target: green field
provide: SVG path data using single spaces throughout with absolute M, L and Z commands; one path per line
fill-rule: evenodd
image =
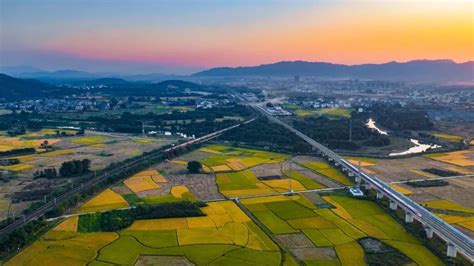
M 96 135 L 92 136 L 88 136 L 82 137 L 75 139 L 74 138 L 71 142 L 82 145 L 94 145 L 103 143 L 107 141 L 109 139 L 104 136 Z
M 319 115 L 338 117 L 345 117 L 349 118 L 352 111 L 352 109 L 342 108 L 320 108 L 316 109 L 316 108 L 305 107 L 294 105 L 284 105 L 283 108 L 291 111 L 298 116 L 302 117 L 309 116 L 321 116 Z

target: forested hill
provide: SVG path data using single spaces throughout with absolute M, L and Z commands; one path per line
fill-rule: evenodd
M 31 79 L 21 79 L 12 77 L 4 74 L 0 74 L 0 99 L 9 100 L 17 100 L 50 97 L 58 97 L 75 94 L 81 94 L 84 90 L 81 85 L 87 86 L 87 93 L 103 93 L 115 96 L 169 96 L 182 94 L 187 90 L 199 91 L 218 92 L 221 88 L 200 85 L 195 83 L 179 80 L 169 80 L 157 83 L 133 82 L 126 81 L 122 79 L 110 78 L 104 78 L 95 80 L 73 81 L 74 86 L 57 86 L 53 84 L 45 83 Z
M 0 73 L 0 98 L 8 100 L 15 100 L 29 98 L 45 97 L 45 96 L 53 94 L 62 94 L 65 92 L 61 88 L 48 84 L 40 82 L 36 80 L 28 79 L 22 79 L 14 78 L 10 76 Z
M 215 68 L 196 73 L 194 76 L 204 77 L 227 76 L 291 76 L 295 75 L 323 77 L 330 78 L 351 78 L 391 80 L 418 81 L 474 81 L 474 61 L 462 63 L 457 63 L 451 60 L 416 60 L 402 63 L 396 62 L 390 62 L 382 64 L 345 65 L 320 62 L 292 61 L 287 61 L 270 64 L 248 67 L 239 67 L 233 68 L 227 67 Z

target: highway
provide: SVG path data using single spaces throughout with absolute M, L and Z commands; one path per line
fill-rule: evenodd
M 0 230 L 0 236 L 8 234 L 12 232 L 26 223 L 32 220 L 38 219 L 44 215 L 59 204 L 69 199 L 78 193 L 85 189 L 87 189 L 105 180 L 110 177 L 120 173 L 131 167 L 137 166 L 144 162 L 147 162 L 161 158 L 165 153 L 194 144 L 201 143 L 217 137 L 227 131 L 235 128 L 243 124 L 249 123 L 255 120 L 255 118 L 243 122 L 223 129 L 198 138 L 190 140 L 167 149 L 163 151 L 159 150 L 124 163 L 111 170 L 105 171 L 97 175 L 89 174 L 91 178 L 90 180 L 66 192 L 43 205 L 29 214 L 27 215 L 23 215 L 22 218 L 16 220 Z
M 386 183 L 377 177 L 369 175 L 350 163 L 334 152 L 323 145 L 317 142 L 296 129 L 270 114 L 266 109 L 259 105 L 255 104 L 247 104 L 261 113 L 273 122 L 281 125 L 301 138 L 314 147 L 319 150 L 322 154 L 352 173 L 361 177 L 363 181 L 370 185 L 373 188 L 387 196 L 390 200 L 395 202 L 406 211 L 410 213 L 426 227 L 432 229 L 435 233 L 449 244 L 454 245 L 458 251 L 465 255 L 471 262 L 474 261 L 474 241 L 456 228 L 445 222 L 417 203 L 394 189 Z M 241 96 L 236 97 L 242 100 Z

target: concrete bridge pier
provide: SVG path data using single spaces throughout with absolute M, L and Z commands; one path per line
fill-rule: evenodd
M 412 223 L 413 221 L 413 214 L 412 214 L 408 212 L 406 212 L 405 215 L 405 222 L 408 223 Z
M 356 175 L 355 178 L 356 183 L 360 183 L 361 181 L 361 176 L 360 175 Z
M 424 228 L 428 238 L 432 238 L 433 236 L 433 229 L 430 227 L 426 227 Z
M 351 177 L 355 176 L 354 175 L 354 173 L 352 172 L 348 172 L 348 176 Z M 346 170 L 347 172 L 347 169 Z
M 383 193 L 381 191 L 377 191 L 376 196 L 377 199 L 382 199 L 383 197 Z
M 393 210 L 397 210 L 398 206 L 398 204 L 394 201 L 391 200 L 390 203 L 390 209 Z
M 456 246 L 452 245 L 454 244 L 448 243 L 447 248 L 447 256 L 450 257 L 456 257 L 457 255 L 457 250 Z

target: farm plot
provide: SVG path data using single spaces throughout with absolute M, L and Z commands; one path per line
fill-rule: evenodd
M 295 256 L 309 265 L 316 263 L 333 263 L 345 265 L 364 265 L 364 251 L 356 240 L 369 236 L 385 242 L 393 241 L 397 243 L 397 248 L 416 263 L 421 264 L 428 260 L 435 265 L 442 265 L 440 260 L 432 254 L 414 237 L 373 202 L 351 198 L 346 196 L 324 196 L 322 197 L 335 208 L 318 208 L 301 195 L 293 196 L 280 196 L 245 199 L 240 200 L 272 233 L 285 239 L 292 235 L 303 234 L 315 247 L 301 247 L 290 249 Z M 416 255 L 410 249 L 414 249 L 419 251 Z M 330 256 L 331 252 L 338 256 Z
M 52 239 L 49 231 L 45 236 L 5 263 L 5 265 L 43 265 L 47 266 L 52 265 L 85 265 L 94 259 L 99 249 L 110 243 L 118 238 L 118 234 L 113 232 L 103 232 L 82 234 L 84 233 L 56 232 Z
M 80 213 L 84 213 L 102 211 L 115 209 L 129 207 L 127 201 L 119 194 L 115 192 L 110 189 L 107 189 L 84 204 L 75 212 Z
M 32 139 L 32 140 L 27 139 L 23 139 L 20 135 L 20 137 L 0 137 L 0 151 L 7 151 L 15 149 L 26 148 L 32 148 L 39 149 L 41 145 L 44 141 L 48 141 L 49 145 L 52 145 L 57 143 L 61 141 L 61 139 L 57 138 Z
M 325 176 L 341 184 L 346 185 L 352 185 L 353 183 L 352 181 L 341 172 L 328 164 L 324 162 L 304 162 L 302 165 L 312 170 L 313 171 Z
M 203 164 L 210 168 L 215 172 L 230 171 L 238 171 L 246 169 L 265 163 L 277 163 L 283 161 L 287 158 L 287 155 L 272 152 L 257 150 L 218 145 L 209 145 L 199 151 L 212 155 L 200 160 L 202 164 Z
M 432 211 L 441 218 L 448 223 L 459 226 L 472 232 L 474 232 L 474 209 L 467 207 L 461 205 L 451 201 L 447 200 L 434 200 L 432 201 L 428 201 L 421 203 L 426 207 Z
M 87 136 L 76 138 L 72 140 L 72 143 L 83 145 L 95 145 L 104 143 L 109 140 L 107 137 L 99 135 L 90 135 L 92 136 Z
M 166 178 L 161 175 L 158 171 L 154 170 L 146 170 L 148 171 L 143 171 L 129 178 L 124 181 L 125 186 L 135 193 L 137 193 L 149 190 L 159 189 L 160 187 L 159 183 L 165 183 L 167 182 Z
M 453 152 L 441 153 L 436 153 L 424 155 L 424 157 L 443 162 L 455 165 L 457 166 L 466 167 L 474 166 L 474 153 L 472 149 L 468 150 L 458 151 Z
M 200 217 L 166 218 L 162 219 L 137 220 L 129 227 L 118 232 L 76 233 L 78 220 L 68 219 L 49 232 L 42 238 L 6 263 L 8 265 L 102 265 L 106 264 L 127 265 L 137 265 L 146 261 L 171 263 L 176 260 L 197 265 L 280 265 L 282 258 L 277 245 L 232 201 L 211 202 L 201 210 L 207 215 Z
M 146 196 L 140 199 L 143 201 L 148 204 L 155 204 L 166 203 L 179 202 L 184 200 L 189 201 L 197 201 L 199 197 L 197 197 L 191 193 L 187 187 L 183 185 L 180 185 L 176 186 L 172 186 L 170 189 L 170 193 L 165 193 L 158 195 L 150 196 Z
M 244 170 L 238 172 L 220 173 L 216 174 L 216 182 L 221 193 L 229 197 L 251 195 L 260 195 L 271 194 L 277 192 L 289 191 L 290 185 L 293 190 L 303 190 L 306 188 L 297 180 L 291 179 L 259 180 L 251 170 Z
M 183 256 L 190 262 L 198 265 L 217 264 L 257 264 L 278 265 L 282 259 L 277 247 L 264 232 L 259 229 L 232 201 L 211 202 L 201 210 L 208 216 L 198 217 L 140 220 L 136 221 L 128 228 L 120 232 L 120 239 L 100 250 L 99 254 L 95 262 L 103 262 L 124 265 L 132 265 L 139 259 L 140 255 L 157 256 Z

